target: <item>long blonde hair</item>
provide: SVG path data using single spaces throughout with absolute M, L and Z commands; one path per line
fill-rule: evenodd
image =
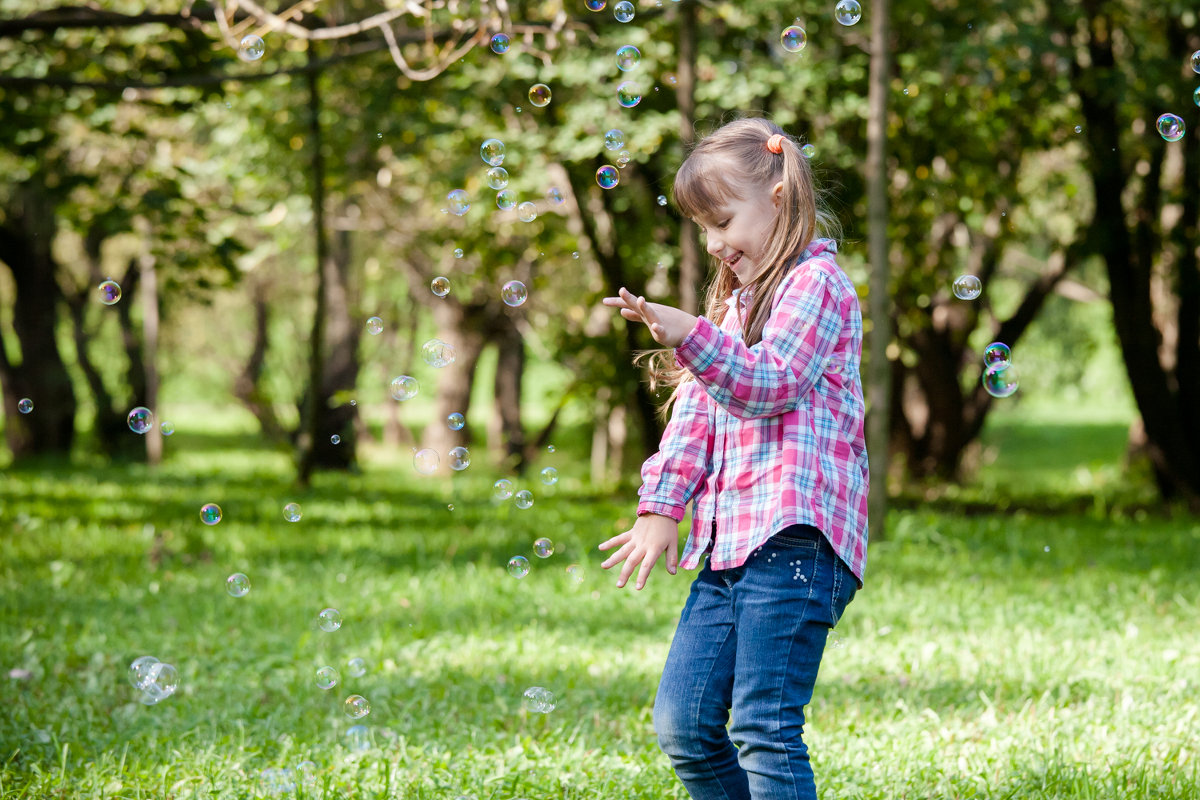
M 769 192 L 776 183 L 783 183 L 778 200 L 779 211 L 772 226 L 765 251 L 755 258 L 762 267 L 743 289 L 751 298 L 745 315 L 738 304 L 744 343 L 749 347 L 759 342 L 770 313 L 774 295 L 797 259 L 817 235 L 836 235 L 838 227 L 835 219 L 821 206 L 808 159 L 801 153 L 799 144 L 774 123 L 758 117 L 732 121 L 698 141 L 675 175 L 673 197 L 678 210 L 691 219 L 714 218 L 730 199 L 744 200 L 753 191 Z M 685 368 L 675 365 L 673 349 L 655 349 L 638 353 L 635 362 L 649 362 L 651 389 L 666 386 L 674 389 L 660 411 L 665 416 L 678 395 L 679 387 L 693 376 Z M 717 270 L 705 293 L 703 315 L 719 327 L 729 309 L 725 301 L 740 283 L 732 271 L 716 259 Z M 782 153 L 772 153 L 766 145 L 769 138 L 776 134 L 783 136 Z

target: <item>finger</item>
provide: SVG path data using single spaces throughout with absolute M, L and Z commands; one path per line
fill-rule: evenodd
M 635 569 L 645 556 L 643 551 L 635 549 L 626 560 L 619 575 L 617 583 L 617 588 L 623 588 Z
M 608 569 L 626 559 L 635 549 L 633 544 L 627 543 L 605 560 L 600 566 L 604 569 Z
M 652 553 L 642 560 L 637 579 L 635 588 L 640 591 L 644 586 L 648 577 L 658 560 L 660 553 Z
M 666 566 L 668 573 L 672 575 L 676 574 L 678 566 L 678 540 L 672 539 L 668 546 L 666 561 Z
M 626 531 L 612 537 L 599 545 L 599 550 L 607 550 L 618 545 L 625 544 L 633 533 L 630 531 Z

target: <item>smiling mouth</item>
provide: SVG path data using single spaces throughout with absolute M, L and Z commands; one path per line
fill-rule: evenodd
M 730 257 L 724 260 L 724 263 L 728 268 L 733 269 L 738 265 L 744 256 L 744 252 L 740 251 Z

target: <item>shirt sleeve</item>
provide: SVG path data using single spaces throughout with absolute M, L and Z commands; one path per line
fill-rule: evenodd
M 637 511 L 639 515 L 652 513 L 670 517 L 678 523 L 683 518 L 687 503 L 691 499 L 711 468 L 715 429 L 714 410 L 706 396 L 704 388 L 695 381 L 687 381 L 680 389 L 669 421 L 661 438 L 659 450 L 644 462 L 641 472 L 643 483 L 639 491 L 640 500 Z
M 785 287 L 764 328 L 761 341 L 748 348 L 740 337 L 722 330 L 702 316 L 676 349 L 676 360 L 692 373 L 714 401 L 738 418 L 747 419 L 775 416 L 795 408 L 821 377 L 825 361 L 834 350 L 843 328 L 841 290 L 821 266 L 802 264 L 796 268 L 797 274 Z

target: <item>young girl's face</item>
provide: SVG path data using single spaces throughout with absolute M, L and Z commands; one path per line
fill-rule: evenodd
M 757 276 L 762 265 L 756 257 L 767 250 L 768 238 L 778 212 L 778 200 L 783 187 L 781 182 L 772 187 L 759 187 L 747 193 L 744 199 L 731 197 L 711 215 L 696 220 L 706 237 L 706 249 L 737 277 L 740 284 L 745 285 Z

